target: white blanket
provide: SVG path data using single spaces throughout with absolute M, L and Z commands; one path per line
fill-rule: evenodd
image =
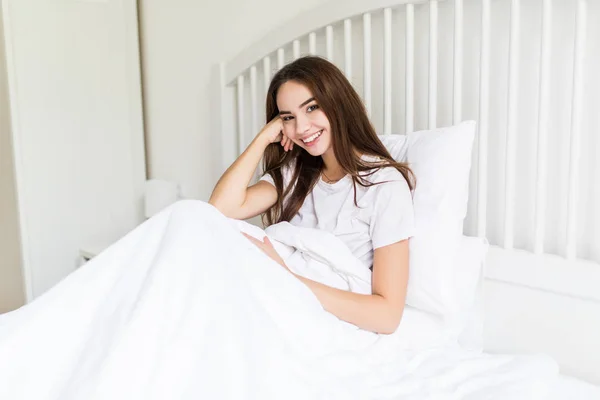
M 406 309 L 399 329 L 394 335 L 379 335 L 359 329 L 324 311 L 316 297 L 304 284 L 261 252 L 241 234 L 238 227 L 209 205 L 199 201 L 181 201 L 156 215 L 26 307 L 0 317 L 0 399 L 64 400 L 77 399 L 263 399 L 541 399 L 547 382 L 556 375 L 556 364 L 543 357 L 488 356 L 464 351 L 444 337 L 443 333 L 414 310 Z M 355 261 L 348 262 L 348 251 L 339 248 L 331 234 L 309 237 L 285 223 L 268 231 L 294 269 L 357 291 L 365 291 L 369 278 Z
M 264 231 L 257 227 L 242 221 L 230 220 L 241 231 L 261 240 L 268 236 L 278 253 L 283 259 L 288 268 L 295 273 L 336 288 L 363 294 L 371 294 L 371 270 L 354 256 L 345 244 L 341 240 L 331 233 L 317 229 L 297 227 L 287 222 L 280 223 L 270 226 Z

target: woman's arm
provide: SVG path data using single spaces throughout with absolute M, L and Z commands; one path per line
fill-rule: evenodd
M 242 219 L 251 218 L 264 212 L 277 202 L 277 191 L 270 183 L 262 181 L 248 188 L 248 186 L 266 148 L 269 144 L 281 141 L 283 145 L 289 143 L 282 135 L 282 123 L 280 118 L 276 117 L 263 128 L 246 149 L 226 171 L 217 183 L 208 202 L 229 218 Z
M 374 260 L 372 280 L 372 295 L 362 295 L 330 287 L 303 277 L 297 276 L 303 282 L 312 290 L 326 310 L 343 320 L 351 323 L 363 329 L 384 334 L 392 334 L 399 325 L 403 312 L 407 289 L 409 254 L 408 239 L 374 250 Z

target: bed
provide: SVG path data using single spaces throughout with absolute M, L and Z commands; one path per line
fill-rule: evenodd
M 600 53 L 599 28 L 590 22 L 600 14 L 599 3 L 585 0 L 424 1 L 380 0 L 368 1 L 329 1 L 283 24 L 233 58 L 220 64 L 214 89 L 220 108 L 221 154 L 225 170 L 264 123 L 264 97 L 272 74 L 290 61 L 307 54 L 323 56 L 339 66 L 363 98 L 376 130 L 383 135 L 406 135 L 416 131 L 456 125 L 465 120 L 478 121 L 470 175 L 468 211 L 464 224 L 464 235 L 489 239 L 484 282 L 485 331 L 484 343 L 486 350 L 497 352 L 545 352 L 557 360 L 563 373 L 581 378 L 561 378 L 556 384 L 555 398 L 600 398 L 598 388 L 584 381 L 600 384 L 600 317 L 600 264 L 600 186 L 597 180 L 600 164 L 595 155 L 600 149 L 597 132 L 600 128 L 594 105 L 598 104 Z M 513 326 L 522 326 L 522 332 L 515 334 Z
M 599 35 L 590 35 L 586 45 L 586 17 L 599 11 L 593 3 L 503 1 L 332 1 L 297 17 L 221 66 L 217 92 L 220 106 L 223 167 L 228 166 L 260 127 L 259 109 L 272 72 L 302 54 L 322 54 L 339 65 L 363 97 L 367 111 L 394 159 L 410 163 L 419 183 L 413 192 L 416 232 L 410 241 L 410 273 L 406 306 L 399 329 L 386 336 L 362 330 L 327 313 L 310 289 L 239 233 L 270 237 L 289 269 L 295 270 L 294 257 L 316 268 L 325 284 L 352 291 L 352 283 L 370 291 L 370 275 L 338 237 L 324 231 L 281 223 L 265 228 L 228 218 L 209 203 L 186 199 L 164 208 L 30 304 L 0 317 L 0 398 L 15 399 L 241 399 L 452 399 L 473 400 L 598 398 L 598 374 L 598 249 L 591 222 L 598 217 L 597 184 L 593 179 L 594 160 L 583 157 L 595 147 L 593 103 L 595 83 L 588 73 L 600 53 L 591 52 Z M 520 80 L 519 28 L 535 28 L 527 18 L 540 22 L 541 63 L 528 61 L 523 64 L 541 72 L 541 79 Z M 565 82 L 548 79 L 547 68 L 565 59 L 572 60 L 570 96 L 549 95 Z M 573 40 L 549 40 L 550 16 L 566 10 L 565 21 L 571 21 Z M 532 103 L 516 89 L 536 83 L 534 111 L 517 113 Z M 565 189 L 561 185 L 555 157 L 566 156 Z M 549 134 L 562 133 L 564 110 L 568 110 L 567 133 L 557 140 Z M 521 117 L 541 122 L 532 129 L 523 129 Z M 571 59 L 560 52 L 564 43 L 571 43 Z M 560 60 L 548 63 L 549 48 Z M 449 221 L 452 231 L 435 230 Z M 431 192 L 438 202 L 422 201 Z M 536 144 L 531 150 L 519 141 Z

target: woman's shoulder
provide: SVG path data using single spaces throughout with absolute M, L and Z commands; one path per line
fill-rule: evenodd
M 381 184 L 389 182 L 400 182 L 408 185 L 407 181 L 399 170 L 393 166 L 388 165 L 386 166 L 373 168 L 373 170 L 369 171 L 364 174 L 364 178 L 369 182 L 375 184 Z M 370 156 L 362 156 L 363 160 L 377 164 L 383 163 L 386 161 L 378 157 Z
M 392 166 L 386 166 L 381 168 L 380 168 L 372 175 L 375 183 L 386 182 L 394 182 L 398 181 L 402 182 L 406 182 L 405 178 L 400 171 L 396 168 Z

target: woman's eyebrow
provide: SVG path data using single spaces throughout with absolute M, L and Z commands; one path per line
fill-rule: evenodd
M 304 106 L 312 101 L 316 100 L 314 99 L 316 98 L 312 97 L 308 99 L 301 104 L 300 104 L 298 108 L 300 108 Z M 291 112 L 290 111 L 286 111 L 280 110 L 279 113 L 279 115 L 284 114 L 291 114 Z
M 312 101 L 316 99 L 313 97 L 312 97 L 308 99 L 301 104 L 300 104 L 298 108 L 300 108 L 306 105 Z

